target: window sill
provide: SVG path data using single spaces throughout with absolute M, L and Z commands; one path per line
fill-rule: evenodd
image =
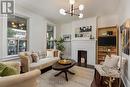
M 13 55 L 5 57 L 4 56 L 1 60 L 0 58 L 0 61 L 8 61 L 12 60 L 19 59 L 19 56 L 17 55 Z

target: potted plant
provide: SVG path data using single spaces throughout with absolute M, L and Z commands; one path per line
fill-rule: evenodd
M 61 58 L 65 49 L 64 45 L 63 42 L 64 44 L 64 39 L 60 37 L 60 38 L 55 40 L 56 45 L 56 49 L 61 51 Z

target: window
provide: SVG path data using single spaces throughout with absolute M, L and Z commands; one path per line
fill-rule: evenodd
M 47 49 L 54 49 L 54 26 L 48 25 L 47 26 Z
M 19 53 L 20 52 L 28 51 L 27 50 L 28 45 L 27 47 L 28 43 L 27 45 L 28 42 L 27 35 L 28 35 L 27 30 L 27 19 L 25 18 L 20 17 L 16 16 L 12 17 L 8 17 L 8 22 L 7 37 L 7 44 L 8 48 L 7 46 L 8 50 L 8 53 L 6 54 L 11 55 L 15 55 Z

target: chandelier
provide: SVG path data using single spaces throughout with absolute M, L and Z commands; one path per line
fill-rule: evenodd
M 71 15 L 69 16 L 78 16 L 79 18 L 83 18 L 83 14 L 81 13 L 76 13 L 76 10 L 82 11 L 84 9 L 84 5 L 80 4 L 82 5 L 79 5 L 79 7 L 74 7 L 75 1 L 76 0 L 69 0 L 70 8 L 69 10 L 64 10 L 63 8 L 59 10 L 60 14 L 64 15 L 69 14 Z

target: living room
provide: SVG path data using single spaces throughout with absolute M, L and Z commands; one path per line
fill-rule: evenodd
M 130 87 L 130 59 L 130 23 L 129 0 L 103 0 L 99 1 L 93 0 L 55 0 L 38 0 L 30 0 L 13 0 L 1 0 L 1 4 L 0 23 L 0 69 L 0 87 L 29 87 L 27 86 L 36 87 L 44 87 L 42 86 L 51 87 L 74 87 L 72 86 L 79 87 Z M 6 8 L 11 7 L 7 5 L 13 3 L 13 9 L 12 13 Z M 10 73 L 10 69 L 15 70 L 15 73 Z M 112 67 L 112 63 L 117 66 L 116 69 Z M 67 62 L 71 64 L 59 64 L 62 63 Z M 11 75 L 4 75 L 7 73 Z M 8 72 L 6 73 L 6 68 Z M 114 75 L 111 74 L 114 72 Z M 112 58 L 115 57 L 115 59 Z

